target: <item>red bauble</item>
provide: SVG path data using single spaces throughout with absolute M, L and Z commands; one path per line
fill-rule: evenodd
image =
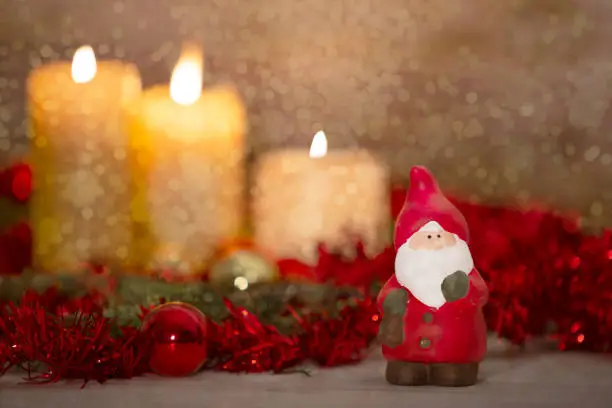
M 141 329 L 151 343 L 149 366 L 157 374 L 165 376 L 187 376 L 195 373 L 202 367 L 207 357 L 206 330 L 206 316 L 196 308 L 184 303 L 174 302 L 161 305 L 154 309 L 145 317 Z

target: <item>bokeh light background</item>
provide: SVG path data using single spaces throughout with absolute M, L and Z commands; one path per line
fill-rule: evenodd
M 316 129 L 325 129 L 331 148 L 357 146 L 375 149 L 387 158 L 396 181 L 404 181 L 412 164 L 425 164 L 433 170 L 445 189 L 460 197 L 482 203 L 520 205 L 536 202 L 564 210 L 578 210 L 584 217 L 584 226 L 595 229 L 612 223 L 612 114 L 609 103 L 612 96 L 612 3 L 605 0 L 511 0 L 495 2 L 488 0 L 207 0 L 0 0 L 0 165 L 28 154 L 24 104 L 25 80 L 30 69 L 48 61 L 71 58 L 77 47 L 91 43 L 99 58 L 117 58 L 138 64 L 145 86 L 168 81 L 184 40 L 200 41 L 206 49 L 205 84 L 234 82 L 248 107 L 250 126 L 248 138 L 250 162 L 262 151 L 285 146 L 308 146 Z

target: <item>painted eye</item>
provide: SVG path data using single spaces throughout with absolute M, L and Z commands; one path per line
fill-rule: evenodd
M 441 238 L 441 235 L 439 234 L 437 234 L 437 238 Z
M 433 237 L 431 235 L 427 235 L 427 238 L 430 239 Z

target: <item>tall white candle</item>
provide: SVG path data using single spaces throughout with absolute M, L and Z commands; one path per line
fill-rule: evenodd
M 34 192 L 30 206 L 33 232 L 33 263 L 38 270 L 59 273 L 75 273 L 83 270 L 87 262 L 123 263 L 128 255 L 130 236 L 130 215 L 129 210 L 131 198 L 127 156 L 128 139 L 124 123 L 124 109 L 140 96 L 141 88 L 140 76 L 135 66 L 118 61 L 96 61 L 92 47 L 82 47 L 75 54 L 73 62 L 60 62 L 41 66 L 33 71 L 28 78 L 28 117 L 32 142 L 31 159 L 34 175 Z
M 341 250 L 353 247 L 356 238 L 362 239 L 368 253 L 373 254 L 385 248 L 390 242 L 390 216 L 389 177 L 387 167 L 366 150 L 351 150 L 327 151 L 327 139 L 322 131 L 315 135 L 310 150 L 300 149 L 274 151 L 263 156 L 257 165 L 253 195 L 253 224 L 256 244 L 279 258 L 295 258 L 310 263 L 317 262 L 317 245 L 322 244 L 332 250 Z

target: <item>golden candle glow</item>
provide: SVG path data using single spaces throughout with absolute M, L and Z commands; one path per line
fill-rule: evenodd
M 176 66 L 173 71 L 170 83 L 170 96 L 173 101 L 181 105 L 189 106 L 197 102 L 200 98 L 202 93 L 203 78 L 203 60 L 201 51 L 195 47 L 188 47 L 182 54 Z
M 90 46 L 81 46 L 75 53 L 73 59 L 71 72 L 73 81 L 76 83 L 87 83 L 93 80 L 97 71 L 97 66 L 95 54 L 93 50 Z
M 318 131 L 314 136 L 311 145 L 309 153 L 309 158 L 320 158 L 326 156 L 327 152 L 327 139 L 325 133 L 322 131 Z
M 140 99 L 141 87 L 140 76 L 136 67 L 117 60 L 97 60 L 90 45 L 77 49 L 71 61 L 59 61 L 39 66 L 30 72 L 27 82 L 28 129 L 31 140 L 30 160 L 34 174 L 35 186 L 30 205 L 30 220 L 33 232 L 32 262 L 35 270 L 53 273 L 83 273 L 91 262 L 124 266 L 129 254 L 131 226 L 130 204 L 132 200 L 131 184 L 127 159 L 128 137 L 125 127 L 125 111 Z
M 195 274 L 203 272 L 208 261 L 213 258 L 219 242 L 235 239 L 242 227 L 244 182 L 243 171 L 245 114 L 243 104 L 234 89 L 228 86 L 214 86 L 203 89 L 203 52 L 200 46 L 189 44 L 184 48 L 173 72 L 169 84 L 155 86 L 147 90 L 128 116 L 130 137 L 132 145 L 130 158 L 134 175 L 135 197 L 131 206 L 135 237 L 132 241 L 130 264 L 136 269 L 153 271 L 170 269 L 178 273 Z

